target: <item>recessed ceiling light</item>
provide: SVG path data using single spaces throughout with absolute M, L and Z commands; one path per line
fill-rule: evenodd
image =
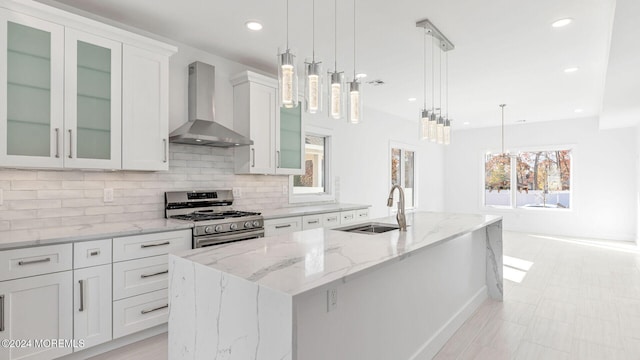
M 366 78 L 367 76 L 367 74 L 365 73 L 358 73 L 357 75 L 356 73 L 356 78 L 358 79 L 362 78 Z
M 202 140 L 200 139 L 195 139 L 196 142 L 202 142 Z
M 581 113 L 585 110 L 579 108 L 577 109 L 575 109 L 574 112 L 577 113 Z
M 258 31 L 262 29 L 263 27 L 263 25 L 259 22 L 254 20 L 250 20 L 245 23 L 245 26 L 250 30 L 254 31 Z
M 411 97 L 407 99 L 409 100 L 407 101 L 411 102 L 415 102 L 417 99 L 415 97 Z
M 576 67 L 569 67 L 571 68 L 567 68 L 563 71 L 566 73 L 572 73 L 578 71 L 578 68 Z
M 565 19 L 560 19 L 552 23 L 552 27 L 557 28 L 563 27 L 570 24 L 573 20 L 574 19 L 568 18 L 563 18 Z
M 471 123 L 467 121 L 468 122 L 463 122 L 463 125 L 468 125 Z

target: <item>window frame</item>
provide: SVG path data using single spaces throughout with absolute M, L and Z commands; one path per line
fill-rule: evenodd
M 391 165 L 393 158 L 392 152 L 393 148 L 401 150 L 401 160 L 403 157 L 404 151 L 413 151 L 413 172 L 414 176 L 413 201 L 413 206 L 404 208 L 406 212 L 413 212 L 417 210 L 419 206 L 419 186 L 418 188 L 419 180 L 419 173 L 418 164 L 419 155 L 418 148 L 416 145 L 390 140 L 389 143 L 387 165 L 389 170 L 388 175 L 388 189 L 390 190 L 393 185 L 392 180 Z M 389 209 L 389 214 L 393 215 L 397 213 L 397 207 L 394 202 L 394 206 Z M 401 177 L 401 185 L 404 181 L 404 173 L 401 169 L 400 173 Z M 396 203 L 398 199 L 398 195 L 394 195 Z
M 498 154 L 500 150 L 493 151 L 489 150 L 482 154 L 481 159 L 481 172 L 480 170 L 481 179 L 480 183 L 481 185 L 480 208 L 487 210 L 492 210 L 508 212 L 518 211 L 525 212 L 538 211 L 543 212 L 548 211 L 562 213 L 566 213 L 573 212 L 575 204 L 574 199 L 574 190 L 575 186 L 574 177 L 574 157 L 577 146 L 574 144 L 567 144 L 563 145 L 549 145 L 529 147 L 520 147 L 509 151 L 509 153 L 518 154 L 524 152 L 535 152 L 569 150 L 571 155 L 570 170 L 570 185 L 569 208 L 547 208 L 525 207 L 517 207 L 517 160 L 514 156 L 511 159 L 510 184 L 511 182 L 510 206 L 494 205 L 486 205 L 485 164 L 487 154 Z M 514 191 L 514 183 L 516 188 Z
M 333 141 L 334 131 L 332 129 L 308 125 L 304 127 L 303 137 L 308 135 L 321 137 L 325 137 L 325 148 L 324 161 L 325 165 L 324 172 L 324 182 L 325 190 L 323 193 L 307 194 L 294 194 L 294 175 L 289 175 L 289 187 L 288 192 L 290 204 L 301 203 L 326 202 L 335 201 L 335 189 L 333 177 L 333 163 L 332 159 L 333 147 Z

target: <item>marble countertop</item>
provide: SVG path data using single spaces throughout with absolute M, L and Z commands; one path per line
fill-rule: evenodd
M 193 228 L 193 223 L 182 221 L 178 221 L 163 219 L 155 220 L 142 220 L 123 223 L 104 223 L 88 225 L 83 225 L 54 228 L 33 229 L 8 231 L 0 232 L 0 250 L 5 250 L 15 248 L 27 247 L 39 245 L 47 245 L 109 238 L 157 232 Z M 37 226 L 37 219 L 33 224 Z
M 265 220 L 289 217 L 294 216 L 299 216 L 310 215 L 333 212 L 344 211 L 367 208 L 372 205 L 354 204 L 332 203 L 334 204 L 315 205 L 307 206 L 300 206 L 268 210 L 263 211 L 262 214 Z
M 407 215 L 408 229 L 405 234 L 396 230 L 374 235 L 360 234 L 321 228 L 191 250 L 178 253 L 176 255 L 202 265 L 230 274 L 293 296 L 308 292 L 338 280 L 343 281 L 363 274 L 393 261 L 400 261 L 413 253 L 482 228 L 501 220 L 500 216 L 486 215 L 433 213 L 435 212 L 418 212 Z M 395 216 L 371 220 L 384 223 L 396 224 Z

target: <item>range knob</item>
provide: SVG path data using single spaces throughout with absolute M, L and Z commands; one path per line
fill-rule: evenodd
M 244 223 L 244 227 L 247 228 L 251 228 L 252 226 L 252 222 L 250 221 L 248 221 Z
M 236 223 L 232 223 L 230 226 L 230 229 L 233 230 L 237 230 L 237 226 L 238 227 Z
M 222 227 L 223 229 L 222 225 L 216 225 L 215 228 L 215 232 L 219 232 L 222 231 Z M 206 229 L 205 230 L 206 232 Z
M 206 226 L 208 227 L 205 227 L 204 232 L 206 233 L 210 233 L 212 232 L 212 228 L 210 226 Z
M 260 222 L 256 220 L 254 221 L 253 222 L 253 227 L 258 227 L 260 226 Z

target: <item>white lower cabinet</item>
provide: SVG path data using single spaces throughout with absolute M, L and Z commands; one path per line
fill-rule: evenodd
M 301 215 L 296 217 L 291 217 L 275 219 L 269 219 L 264 221 L 265 236 L 271 236 L 283 234 L 302 230 L 302 219 Z
M 77 340 L 84 340 L 84 348 L 86 348 L 106 342 L 112 339 L 112 317 L 111 306 L 112 296 L 111 291 L 112 285 L 111 264 L 86 268 L 73 271 L 74 279 L 74 338 Z
M 127 261 L 115 263 L 113 266 L 113 299 L 116 300 L 149 292 L 168 288 L 168 259 L 166 254 L 158 256 Z
M 114 339 L 134 333 L 167 322 L 168 318 L 168 293 L 167 289 L 157 291 L 153 292 L 131 297 L 113 302 L 113 337 Z
M 0 340 L 73 339 L 72 304 L 72 270 L 56 273 L 8 281 L 0 282 Z M 73 348 L 69 346 L 27 347 L 1 347 L 0 348 L 0 360 L 14 359 L 29 360 L 40 360 L 51 359 L 71 353 Z
M 321 214 L 322 226 L 328 228 L 334 227 L 340 225 L 340 213 L 338 212 L 333 212 L 331 213 L 327 213 Z
M 318 214 L 314 215 L 310 215 L 304 216 L 302 218 L 302 230 L 307 230 L 312 229 L 319 228 L 323 227 L 322 220 L 322 215 L 324 214 Z

